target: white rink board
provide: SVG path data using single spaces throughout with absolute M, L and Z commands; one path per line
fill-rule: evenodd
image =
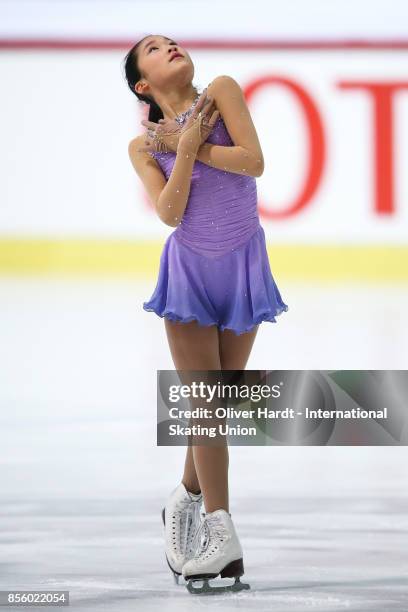
M 309 164 L 316 164 L 316 159 L 309 155 L 308 125 L 297 96 L 285 86 L 276 83 L 260 85 L 248 102 L 262 144 L 266 165 L 265 173 L 257 179 L 261 222 L 276 242 L 406 243 L 408 229 L 408 177 L 402 170 L 408 166 L 408 88 L 402 89 L 394 96 L 392 121 L 394 125 L 394 212 L 381 216 L 376 209 L 374 164 L 374 117 L 372 96 L 360 89 L 341 89 L 341 81 L 406 82 L 407 51 L 271 51 L 229 51 L 196 49 L 189 52 L 197 69 L 193 81 L 201 89 L 219 74 L 231 74 L 246 91 L 264 79 L 285 79 L 308 94 L 321 122 L 324 147 L 322 172 L 316 189 L 300 211 L 289 213 L 302 188 Z M 154 213 L 142 186 L 129 161 L 127 147 L 129 139 L 145 130 L 140 124 L 145 109 L 129 91 L 122 75 L 121 63 L 126 51 L 20 51 L 3 51 L 0 72 L 3 89 L 0 122 L 3 144 L 0 150 L 0 161 L 5 179 L 0 184 L 0 232 L 4 235 L 79 236 L 138 238 L 162 237 L 169 233 Z M 263 211 L 287 211 L 283 218 L 267 218 Z

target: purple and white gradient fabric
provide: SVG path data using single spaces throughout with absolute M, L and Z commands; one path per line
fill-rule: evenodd
M 202 326 L 217 325 L 221 331 L 228 328 L 238 334 L 249 331 L 256 325 L 264 321 L 276 322 L 275 317 L 288 309 L 281 296 L 271 272 L 266 247 L 264 230 L 260 223 L 257 207 L 257 190 L 255 178 L 214 168 L 196 160 L 193 168 L 189 198 L 181 222 L 166 240 L 161 256 L 157 285 L 149 301 L 143 303 L 144 310 L 155 312 L 158 316 L 181 322 L 196 320 Z M 234 144 L 220 115 L 206 142 L 227 146 Z M 168 180 L 177 154 L 153 152 L 153 155 Z M 186 117 L 194 105 L 181 116 Z

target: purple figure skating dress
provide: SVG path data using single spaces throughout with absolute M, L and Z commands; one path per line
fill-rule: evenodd
M 189 197 L 181 222 L 167 239 L 162 250 L 157 285 L 149 301 L 143 303 L 143 308 L 174 321 L 187 322 L 195 320 L 202 326 L 217 325 L 220 330 L 229 329 L 238 335 L 251 330 L 256 325 L 264 321 L 276 322 L 275 317 L 288 309 L 281 296 L 271 272 L 266 247 L 264 230 L 260 223 L 257 207 L 256 178 L 214 168 L 197 160 L 193 167 Z M 234 144 L 220 115 L 206 142 L 226 146 Z M 165 153 L 151 152 L 168 180 L 176 157 L 174 152 Z M 176 118 L 182 124 L 198 102 L 198 97 L 190 108 Z

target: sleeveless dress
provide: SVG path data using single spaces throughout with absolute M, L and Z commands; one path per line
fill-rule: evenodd
M 168 237 L 162 250 L 157 283 L 151 298 L 143 304 L 143 309 L 174 321 L 185 322 L 196 320 L 200 326 L 216 325 L 221 331 L 228 329 L 239 335 L 248 331 L 262 322 L 276 322 L 275 317 L 288 309 L 282 298 L 271 272 L 266 247 L 264 230 L 260 223 L 257 207 L 257 191 L 255 178 L 218 169 L 196 160 L 193 167 L 189 197 L 183 216 L 178 226 Z M 206 142 L 230 147 L 234 144 L 220 114 Z M 177 155 L 173 152 L 165 153 L 151 152 L 168 180 Z M 189 109 L 175 119 L 182 124 L 192 111 L 199 98 L 200 93 Z

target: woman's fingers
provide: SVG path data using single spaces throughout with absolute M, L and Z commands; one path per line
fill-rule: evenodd
M 154 122 L 147 120 L 143 120 L 142 119 L 141 124 L 148 128 L 155 130 L 158 126 L 158 124 Z
M 211 100 L 210 104 L 209 104 L 205 110 L 205 111 L 207 118 L 210 116 L 212 117 L 215 111 L 216 112 L 217 110 L 214 100 Z
M 203 110 L 203 108 L 207 102 L 208 100 L 206 93 L 207 90 L 205 89 L 200 96 L 197 103 L 194 108 L 193 111 L 192 116 L 197 116 L 199 112 Z
M 220 114 L 220 112 L 215 109 L 215 105 L 213 100 L 209 99 L 201 111 L 196 107 L 183 126 L 182 133 L 191 127 L 196 123 L 199 124 L 199 120 L 198 113 L 201 112 L 202 117 L 205 121 L 205 123 L 201 122 L 202 131 L 202 135 L 205 136 L 204 140 L 207 138 Z M 207 118 L 211 113 L 210 119 Z
M 207 97 L 207 87 L 200 96 L 192 112 L 188 117 L 186 121 L 181 125 L 174 119 L 162 118 L 156 123 L 145 119 L 141 121 L 142 125 L 154 133 L 153 139 L 156 135 L 163 138 L 177 134 L 180 135 L 188 129 L 197 121 L 199 112 L 206 123 L 201 122 L 204 132 L 211 131 L 220 114 L 218 110 L 216 110 L 215 103 L 212 97 Z M 137 151 L 150 151 L 155 150 L 155 144 L 154 139 L 153 142 L 145 141 L 145 147 L 140 147 Z M 152 134 L 147 134 L 147 136 L 152 136 Z
M 195 118 L 201 110 L 202 113 L 207 113 L 211 107 L 213 103 L 212 98 L 207 96 L 207 88 L 205 88 L 200 96 L 191 116 Z M 165 124 L 171 125 L 174 119 L 162 118 L 156 123 L 145 119 L 141 121 L 141 124 L 147 128 L 155 131 L 158 127 L 162 127 L 164 123 Z M 168 114 L 172 115 L 173 111 L 170 109 L 168 109 Z
M 201 110 L 199 109 L 194 109 L 194 110 L 191 116 L 192 121 L 195 121 L 198 117 L 199 113 L 201 112 L 201 115 L 205 117 L 210 113 L 213 107 L 214 103 L 215 102 L 211 99 L 206 102 L 206 103 L 202 108 Z
M 220 114 L 220 112 L 219 110 L 215 110 L 212 114 L 210 119 L 208 123 L 211 127 L 213 127 L 217 120 Z
M 207 98 L 207 88 L 205 88 L 200 96 L 196 105 L 196 108 L 202 108 Z
M 213 100 L 209 97 L 205 96 L 205 99 L 204 97 L 202 103 L 198 108 L 198 105 L 196 106 L 194 110 L 197 110 L 197 112 L 206 112 L 206 110 L 213 102 Z
M 212 110 L 210 109 L 214 106 L 214 102 L 212 99 L 208 99 L 201 111 L 202 114 L 207 114 Z
M 209 105 L 202 114 L 204 114 L 205 123 L 206 121 L 205 127 L 211 131 L 220 114 L 220 112 L 216 109 L 213 101 L 211 99 L 211 101 Z
M 206 102 L 204 106 L 204 109 L 210 108 L 214 103 L 214 100 L 210 97 L 208 97 Z

